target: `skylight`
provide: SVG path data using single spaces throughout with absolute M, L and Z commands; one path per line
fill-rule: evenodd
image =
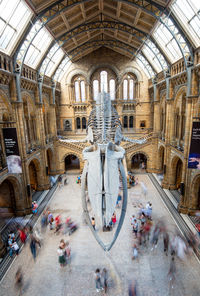
M 8 0 L 4 0 L 0 1 L 0 46 L 1 50 L 4 50 L 7 54 L 11 54 L 12 50 L 22 33 L 24 28 L 26 25 L 32 14 L 30 10 L 24 2 L 25 1 L 18 0 L 6 1 Z
M 200 1 L 194 0 L 176 0 L 171 7 L 172 10 L 177 17 L 179 21 L 186 31 L 190 37 L 196 46 L 200 46 Z
M 60 48 L 59 47 L 57 43 L 55 46 L 53 55 L 49 55 L 51 51 L 49 53 L 46 59 L 48 60 L 48 62 L 46 70 L 44 73 L 45 75 L 50 76 L 51 76 L 60 62 L 64 55 L 64 53 L 62 49 Z
M 65 57 L 62 62 L 61 62 L 54 75 L 53 79 L 56 81 L 60 82 L 64 74 L 64 72 L 65 74 L 67 70 L 71 64 L 71 62 L 68 57 Z
M 20 49 L 20 51 L 26 50 L 27 46 L 31 41 L 33 39 L 32 43 L 28 49 L 25 59 L 24 63 L 33 68 L 36 68 L 45 52 L 53 39 L 49 32 L 44 28 L 40 28 L 42 27 L 42 23 L 38 20 L 33 26 L 30 31 L 25 40 L 24 43 Z M 35 35 L 35 34 L 36 32 L 39 32 Z M 35 36 L 34 40 L 33 38 Z

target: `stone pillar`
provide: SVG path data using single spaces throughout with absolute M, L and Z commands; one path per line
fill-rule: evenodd
M 16 124 L 18 139 L 18 144 L 21 158 L 22 168 L 21 184 L 22 188 L 22 199 L 17 201 L 16 202 L 16 215 L 20 215 L 19 216 L 31 213 L 32 211 L 31 206 L 32 202 L 32 198 L 31 196 L 29 197 L 26 189 L 28 184 L 30 184 L 29 176 L 29 172 L 26 163 L 27 156 L 26 152 L 26 148 L 25 135 L 24 126 L 23 103 L 21 102 L 13 102 L 14 111 L 15 111 Z
M 46 140 L 44 127 L 43 112 L 43 107 L 41 103 L 37 104 L 37 115 L 38 121 L 40 125 L 40 143 L 41 151 L 40 149 L 41 161 L 41 168 L 40 172 L 36 172 L 38 173 L 38 190 L 45 190 L 49 188 L 50 186 L 49 178 L 46 174 L 47 159 L 46 158 Z
M 194 101 L 192 97 L 187 97 L 186 106 L 186 117 L 185 130 L 184 149 L 184 159 L 182 173 L 182 181 L 185 185 L 185 193 L 182 197 L 178 207 L 179 211 L 183 213 L 187 213 L 188 212 L 188 208 L 190 204 L 190 191 L 191 189 L 189 185 L 191 177 L 190 175 L 191 171 L 187 169 L 188 165 L 188 157 L 190 146 L 191 138 L 193 115 L 195 111 L 195 106 Z M 193 210 L 192 208 L 191 211 Z
M 171 161 L 171 149 L 170 145 L 171 137 L 171 133 L 172 121 L 175 119 L 171 116 L 173 116 L 173 111 L 172 113 L 173 107 L 173 100 L 167 100 L 166 109 L 166 124 L 165 141 L 165 145 L 166 149 L 165 150 L 164 163 L 166 166 L 166 173 L 164 174 L 164 178 L 162 184 L 163 187 L 168 189 L 169 187 L 170 189 L 170 183 L 171 167 L 170 169 Z

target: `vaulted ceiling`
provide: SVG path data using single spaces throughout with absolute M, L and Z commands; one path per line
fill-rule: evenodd
M 110 48 L 131 58 L 139 50 L 147 36 L 150 34 L 156 23 L 158 18 L 167 8 L 171 0 L 159 0 L 155 1 L 147 0 L 122 0 L 118 1 L 114 0 L 67 0 L 63 1 L 47 0 L 27 0 L 26 2 L 30 5 L 35 12 L 36 16 L 42 17 L 43 19 L 50 18 L 46 26 L 57 41 L 60 41 L 65 52 L 71 57 L 73 61 L 77 60 L 93 51 L 103 46 Z

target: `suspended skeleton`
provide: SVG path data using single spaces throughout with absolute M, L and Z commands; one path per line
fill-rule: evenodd
M 128 141 L 134 143 L 142 144 L 146 141 L 145 139 L 139 140 L 134 140 L 126 138 L 122 134 L 121 124 L 116 109 L 112 106 L 109 94 L 104 92 L 99 94 L 96 105 L 91 112 L 89 117 L 87 131 L 87 136 L 83 141 L 73 140 L 59 140 L 63 142 L 90 142 L 92 145 L 83 149 L 83 156 L 86 161 L 82 175 L 82 197 L 83 207 L 86 219 L 95 237 L 101 246 L 106 250 L 110 250 L 118 235 L 122 226 L 126 210 L 127 198 L 127 185 L 126 176 L 122 162 L 126 151 L 118 145 L 123 141 Z M 112 242 L 109 246 L 105 246 L 99 238 L 93 228 L 90 221 L 85 196 L 85 190 L 86 178 L 87 180 L 88 192 L 92 208 L 95 214 L 95 217 L 99 218 L 103 226 L 108 225 L 110 221 L 115 208 L 119 190 L 119 183 L 120 173 L 122 178 L 123 188 L 123 202 L 121 215 L 115 235 Z

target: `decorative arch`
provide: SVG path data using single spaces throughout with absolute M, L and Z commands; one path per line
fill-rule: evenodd
M 82 159 L 79 154 L 78 155 L 75 151 L 75 153 L 72 151 L 67 153 L 63 156 L 62 161 L 62 167 L 63 171 L 66 171 L 67 169 L 67 163 L 66 161 L 68 157 L 69 159 L 67 160 L 71 163 L 68 165 L 72 165 L 73 166 L 68 169 L 74 169 L 79 170 L 81 169 L 81 165 Z M 76 165 L 74 167 L 72 156 L 75 156 L 77 158 L 78 162 L 74 164 Z
M 75 69 L 73 70 L 67 74 L 67 75 L 65 79 L 65 84 L 69 84 L 67 85 L 71 84 L 71 82 L 75 76 L 80 75 L 84 77 L 86 82 L 88 83 L 89 79 L 88 78 L 88 73 L 85 71 L 81 69 Z
M 129 67 L 125 68 L 121 73 L 120 71 L 119 78 L 119 83 L 120 83 L 124 76 L 125 75 L 129 73 L 130 73 L 136 76 L 138 81 L 138 82 L 142 82 L 143 80 L 143 79 L 142 75 L 140 71 L 134 67 Z
M 101 69 L 106 68 L 107 68 L 114 72 L 114 74 L 115 74 L 118 81 L 119 77 L 119 69 L 118 71 L 117 67 L 114 66 L 106 63 L 103 64 L 95 65 L 92 67 L 91 68 L 88 74 L 87 75 L 88 79 L 88 83 L 90 83 L 92 76 L 97 70 L 103 68 Z
M 69 151 L 71 152 L 66 152 L 68 153 L 64 154 L 61 160 L 61 162 L 64 162 L 66 157 L 70 155 L 75 155 L 81 162 L 82 160 L 82 158 L 80 154 L 79 154 L 75 151 Z
M 179 86 L 179 88 L 178 86 L 176 90 L 175 88 L 174 99 L 175 97 L 174 103 L 177 104 L 175 102 L 177 101 L 177 97 L 178 99 L 182 94 L 187 93 L 187 87 L 185 86 Z
M 138 151 L 136 151 L 130 154 L 129 153 L 130 165 L 132 169 L 132 161 L 135 156 L 140 154 L 145 156 L 146 160 L 145 169 L 148 169 L 149 165 L 150 158 L 148 154 L 142 150 Z M 139 162 L 138 165 L 138 169 L 140 168 L 139 166 Z

